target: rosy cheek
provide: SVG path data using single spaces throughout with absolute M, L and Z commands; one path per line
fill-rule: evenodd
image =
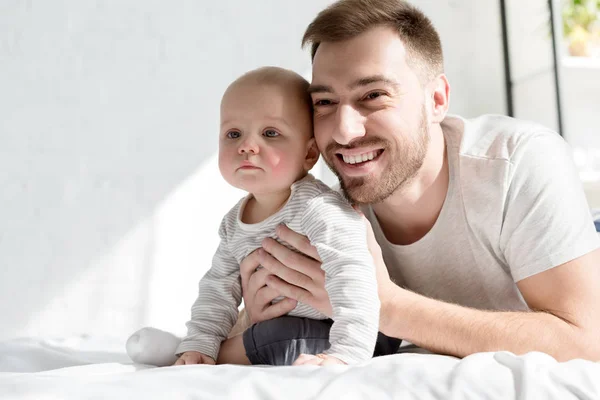
M 279 179 L 284 178 L 290 175 L 290 171 L 293 167 L 290 157 L 278 152 L 274 152 L 266 156 L 266 161 L 270 167 L 271 175 L 273 179 Z

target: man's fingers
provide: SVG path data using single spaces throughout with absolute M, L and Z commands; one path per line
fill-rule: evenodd
M 276 232 L 278 237 L 282 240 L 290 245 L 302 253 L 316 260 L 321 261 L 317 249 L 313 246 L 311 244 L 307 237 L 296 232 L 290 229 L 286 226 L 282 224 L 277 227 Z
M 266 286 L 257 291 L 255 298 L 255 302 L 263 307 L 263 309 L 268 307 L 272 301 L 281 296 L 281 295 L 276 289 Z
M 242 289 L 244 290 L 246 286 L 250 279 L 250 278 L 256 270 L 259 265 L 259 257 L 257 251 L 255 250 L 246 257 L 240 264 L 240 272 L 242 283 Z
M 312 294 L 309 291 L 294 285 L 290 284 L 276 276 L 270 276 L 267 280 L 267 286 L 275 290 L 283 296 L 306 304 L 311 305 Z
M 244 295 L 248 294 L 252 294 L 256 295 L 257 292 L 266 285 L 266 279 L 272 273 L 268 269 L 262 268 L 255 272 L 249 279 L 247 283 L 246 288 L 243 288 Z
M 174 365 L 176 366 L 179 365 L 183 365 L 185 364 L 184 360 L 180 357 L 181 358 L 178 358 Z
M 292 311 L 297 305 L 297 301 L 289 298 L 286 298 L 272 305 L 271 305 L 264 309 L 261 315 L 263 321 L 272 319 L 280 317 Z
M 264 250 L 259 250 L 259 254 L 261 265 L 275 275 L 291 284 L 310 290 L 313 286 L 313 276 L 311 276 L 316 274 L 310 269 L 310 264 L 319 264 L 319 262 L 312 260 L 289 249 L 271 239 L 263 241 Z M 319 269 L 318 275 L 324 273 Z

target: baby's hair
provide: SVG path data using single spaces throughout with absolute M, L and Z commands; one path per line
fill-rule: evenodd
M 267 66 L 252 70 L 244 74 L 231 83 L 225 93 L 237 86 L 247 84 L 272 85 L 285 88 L 295 100 L 300 101 L 299 105 L 305 108 L 312 116 L 312 100 L 308 92 L 309 82 L 296 72 L 283 68 L 271 66 Z

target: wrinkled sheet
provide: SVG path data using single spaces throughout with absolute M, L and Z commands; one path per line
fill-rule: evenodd
M 184 366 L 161 368 L 132 364 L 125 353 L 123 340 L 87 337 L 83 336 L 66 339 L 25 339 L 0 342 L 0 399 L 129 399 L 292 399 L 365 399 L 369 398 L 386 399 L 600 399 L 600 364 L 581 360 L 559 363 L 549 356 L 541 353 L 531 353 L 519 357 L 507 352 L 476 354 L 461 360 L 452 357 L 426 354 L 401 354 L 378 358 L 357 366 L 307 367 Z

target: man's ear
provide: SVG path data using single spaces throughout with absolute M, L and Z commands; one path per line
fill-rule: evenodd
M 445 118 L 448 112 L 450 96 L 450 86 L 447 77 L 442 73 L 431 82 L 431 95 L 432 99 L 431 106 L 431 123 L 441 123 Z
M 319 158 L 320 154 L 319 150 L 316 144 L 315 138 L 314 137 L 309 140 L 307 144 L 306 157 L 305 155 L 304 167 L 306 171 L 311 170 L 317 162 Z

